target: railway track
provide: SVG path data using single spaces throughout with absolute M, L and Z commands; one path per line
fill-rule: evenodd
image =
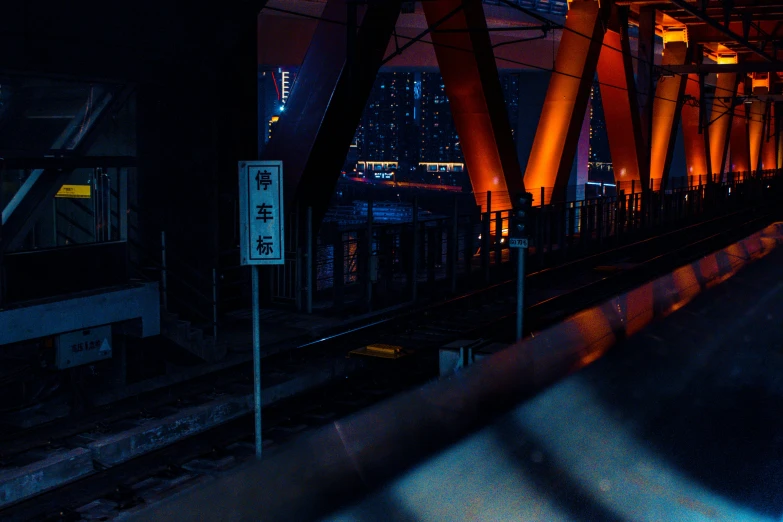
M 264 440 L 269 452 L 295 435 L 351 413 L 437 375 L 437 349 L 452 340 L 483 337 L 488 340 L 509 341 L 514 321 L 511 280 L 463 296 L 407 311 L 264 359 L 265 375 L 276 372 L 294 372 L 309 361 L 343 359 L 352 348 L 378 342 L 402 346 L 409 355 L 393 361 L 364 360 L 347 378 L 334 380 L 306 394 L 271 405 L 264 410 Z M 103 470 L 0 511 L 0 518 L 11 520 L 108 520 L 116 515 L 252 458 L 252 415 L 242 415 L 209 430 Z M 635 286 L 741 238 L 774 221 L 774 214 L 742 211 L 619 247 L 557 267 L 528 274 L 530 293 L 525 320 L 531 331 L 541 329 L 583 308 Z M 191 391 L 202 399 L 229 395 L 246 396 L 251 393 L 252 375 L 249 368 L 233 369 L 191 386 Z M 48 437 L 44 428 L 25 444 L 18 439 L 9 441 L 19 451 L 46 440 L 49 450 L 73 443 L 81 426 L 74 424 L 57 432 L 53 427 Z M 157 409 L 170 410 L 172 402 L 158 399 Z M 122 421 L 124 413 L 113 408 L 116 421 Z M 155 406 L 141 415 L 155 417 Z M 187 397 L 185 403 L 199 401 Z

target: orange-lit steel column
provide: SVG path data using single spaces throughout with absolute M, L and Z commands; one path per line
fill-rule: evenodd
M 767 115 L 765 125 L 765 134 L 762 147 L 761 168 L 767 170 L 776 168 L 777 164 L 777 146 L 775 134 L 775 104 L 768 101 Z
M 750 171 L 750 155 L 747 112 L 748 112 L 747 105 L 740 104 L 734 108 L 732 121 L 730 143 L 730 158 L 728 170 L 732 172 L 746 172 Z M 744 78 L 738 82 L 737 96 L 745 96 L 745 84 Z
M 516 192 L 524 189 L 521 170 L 515 147 L 481 0 L 441 0 L 421 3 L 429 26 L 441 22 L 431 36 L 440 69 L 474 193 L 492 192 L 492 210 L 510 209 L 509 191 Z M 456 13 L 442 21 L 449 13 Z
M 636 65 L 637 74 L 636 78 L 638 91 L 637 95 L 641 119 L 643 144 L 645 144 L 645 164 L 641 165 L 642 170 L 649 170 L 649 154 L 650 132 L 655 89 L 654 75 L 655 55 L 656 26 L 655 22 L 656 16 L 655 7 L 642 5 L 638 16 L 639 22 L 638 51 Z
M 783 130 L 783 121 L 781 121 L 781 109 L 783 108 L 783 104 L 779 103 L 776 104 L 777 108 L 776 113 L 778 115 L 775 120 L 776 135 L 777 141 L 777 169 L 783 169 L 783 136 L 781 136 L 781 130 Z
M 718 182 L 722 181 L 724 172 L 728 171 L 726 159 L 728 149 L 729 135 L 732 127 L 733 115 L 732 107 L 737 95 L 737 75 L 732 73 L 723 73 L 718 76 L 713 104 L 710 118 L 709 133 L 712 174 Z
M 651 149 L 650 172 L 651 180 L 660 179 L 663 188 L 668 184 L 668 177 L 674 146 L 679 124 L 682 105 L 685 89 L 685 76 L 680 75 L 668 76 L 660 77 L 657 86 L 653 109 L 653 117 L 651 137 Z M 671 41 L 666 43 L 662 59 L 662 67 L 669 65 L 684 65 L 689 54 L 687 44 L 683 41 Z
M 766 105 L 764 101 L 754 100 L 750 106 L 748 118 L 748 130 L 750 153 L 750 170 L 754 171 L 760 168 L 761 158 L 761 148 L 763 140 L 766 114 Z
M 594 76 L 603 40 L 603 27 L 609 15 L 610 2 L 604 2 L 601 8 L 596 0 L 581 0 L 571 3 L 556 58 L 555 71 L 552 75 L 525 173 L 525 186 L 534 193 L 541 187 L 555 187 L 551 199 L 564 200 Z M 589 39 L 580 35 L 591 35 Z
M 681 114 L 686 163 L 686 175 L 691 177 L 692 184 L 698 185 L 700 180 L 706 182 L 708 170 L 704 136 L 700 130 L 700 108 L 701 98 L 698 75 L 688 75 L 685 91 L 686 99 L 683 105 Z
M 643 152 L 641 125 L 633 70 L 631 50 L 627 30 L 627 14 L 614 7 L 609 22 L 608 29 L 605 33 L 597 67 L 609 146 L 615 179 L 619 186 L 634 181 L 641 187 L 649 187 L 649 172 L 640 172 L 641 158 L 647 157 Z

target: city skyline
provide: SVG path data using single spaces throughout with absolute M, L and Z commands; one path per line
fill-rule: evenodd
M 345 171 L 351 172 L 357 169 L 357 165 L 391 166 L 405 177 L 437 173 L 440 178 L 447 171 L 446 181 L 450 184 L 462 184 L 466 182 L 464 159 L 453 120 L 443 80 L 438 71 L 391 71 L 378 73 L 354 137 L 353 144 L 346 154 Z M 286 96 L 291 92 L 297 73 L 294 68 L 259 69 L 258 79 L 259 105 L 259 154 L 272 136 L 276 122 L 284 116 Z M 605 177 L 606 166 L 611 164 L 599 87 L 596 81 L 591 92 L 590 120 L 590 164 L 602 164 L 604 169 L 593 169 L 593 174 L 601 178 Z M 519 72 L 500 72 L 500 79 L 514 142 L 518 140 L 520 82 L 522 78 Z

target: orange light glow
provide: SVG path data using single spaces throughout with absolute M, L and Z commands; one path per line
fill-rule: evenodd
M 597 63 L 602 41 L 598 2 L 580 2 L 572 4 L 565 26 L 569 30 L 563 30 L 554 68 L 563 74 L 552 74 L 524 176 L 525 186 L 535 193 L 541 187 L 554 187 L 558 190 L 564 189 L 570 175 L 587 106 L 594 71 Z M 553 194 L 545 194 L 548 203 Z M 592 41 L 582 35 L 593 35 Z M 438 2 L 425 2 L 424 5 Z
M 777 137 L 777 169 L 783 169 L 783 137 L 779 134 Z
M 729 73 L 719 75 L 716 87 L 716 93 L 711 112 L 709 130 L 710 158 L 713 176 L 721 174 L 717 179 L 722 179 L 722 169 L 730 171 L 729 165 L 725 160 L 726 142 L 729 138 L 732 120 L 731 113 L 731 99 L 736 93 L 736 74 Z M 736 62 L 736 53 L 733 58 Z M 727 102 L 726 97 L 730 97 Z
M 767 121 L 765 125 L 765 134 L 762 146 L 761 159 L 762 167 L 760 167 L 766 171 L 777 167 L 777 146 L 774 125 L 775 118 L 774 111 L 775 104 L 770 104 Z
M 676 123 L 677 101 L 680 97 L 681 87 L 684 80 L 683 76 L 677 75 L 671 77 L 662 77 L 658 82 L 656 90 L 656 98 L 653 105 L 653 115 L 651 141 L 651 155 L 650 174 L 651 178 L 662 178 L 666 175 L 668 180 L 668 163 L 670 159 L 669 147 L 676 134 Z M 671 43 L 666 48 L 662 61 L 662 65 L 684 65 L 688 48 L 684 43 Z
M 731 128 L 729 161 L 727 161 L 727 171 L 734 172 L 746 172 L 750 171 L 750 152 L 748 136 L 748 130 L 747 109 L 744 104 L 735 108 Z M 737 92 L 738 96 L 745 94 L 744 84 L 740 82 Z
M 610 151 L 616 181 L 628 182 L 633 180 L 640 181 L 640 177 L 637 141 L 641 139 L 638 117 L 638 108 L 631 103 L 630 93 L 634 86 L 628 86 L 628 79 L 633 80 L 633 71 L 628 75 L 626 69 L 626 62 L 623 57 L 621 35 L 613 30 L 606 30 L 597 68 Z M 645 186 L 650 183 L 645 181 Z
M 685 150 L 686 164 L 688 168 L 688 176 L 706 176 L 707 172 L 707 161 L 704 135 L 699 133 L 699 107 L 684 103 L 681 114 L 684 146 Z M 686 84 L 685 94 L 698 101 L 700 100 L 699 83 L 698 75 L 689 75 Z M 694 184 L 698 185 L 698 182 L 694 179 Z
M 649 283 L 628 292 L 626 299 L 626 334 L 629 336 L 634 334 L 641 330 L 651 322 L 654 316 L 654 303 L 653 284 Z
M 422 7 L 429 25 L 439 23 L 439 29 L 455 32 L 433 32 L 431 35 L 441 74 L 444 81 L 453 119 L 459 138 L 474 193 L 481 194 L 492 191 L 492 210 L 510 209 L 509 191 L 519 191 L 523 188 L 521 170 L 506 113 L 492 49 L 488 33 L 467 31 L 468 28 L 486 27 L 483 6 L 479 0 L 443 0 L 436 2 L 423 2 Z M 486 203 L 482 203 L 482 210 L 486 211 Z M 457 12 L 451 16 L 446 16 L 453 11 Z
M 616 337 L 611 327 L 610 323 L 601 307 L 594 307 L 579 313 L 572 317 L 569 321 L 575 324 L 582 337 L 584 344 L 590 348 L 583 353 L 580 362 L 580 367 L 591 363 L 605 353 L 616 341 Z
M 748 130 L 750 153 L 750 170 L 756 170 L 760 167 L 761 149 L 764 130 L 764 118 L 765 106 L 764 102 L 758 100 L 754 100 L 750 107 Z
M 673 306 L 672 311 L 675 311 L 688 302 L 701 292 L 701 287 L 695 271 L 693 265 L 687 265 L 678 269 L 672 273 L 674 284 L 679 296 L 677 305 Z

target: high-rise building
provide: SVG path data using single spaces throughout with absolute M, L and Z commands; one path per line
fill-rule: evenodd
M 420 138 L 420 162 L 463 162 L 464 160 L 447 97 L 443 80 L 439 73 L 423 72 L 421 76 L 421 94 L 420 109 L 421 113 L 419 130 Z
M 520 73 L 501 73 L 500 78 L 507 110 L 507 113 L 513 138 L 516 144 L 517 134 L 517 126 L 519 115 L 520 78 Z
M 356 133 L 355 140 L 360 160 L 373 163 L 392 163 L 397 162 L 404 167 L 414 165 L 418 162 L 418 152 L 415 141 L 416 133 L 415 120 L 414 73 L 403 72 L 379 73 L 369 97 L 368 102 Z
M 450 181 L 462 182 L 461 177 L 465 177 L 464 160 L 443 79 L 438 72 L 418 72 L 396 71 L 379 73 L 356 131 L 351 154 L 346 154 L 345 170 L 353 170 L 360 162 L 364 168 L 393 165 L 400 170 L 403 179 L 417 170 L 428 181 L 432 171 L 440 173 L 448 172 Z M 259 134 L 260 150 L 271 137 L 278 120 L 284 117 L 285 103 L 292 89 L 296 71 L 276 68 L 259 71 Z M 508 117 L 514 139 L 519 116 L 520 74 L 503 72 L 500 77 Z
M 589 173 L 590 179 L 610 182 L 613 178 L 613 174 L 611 170 L 611 158 L 599 83 L 595 81 L 591 89 L 590 118 L 590 141 L 589 164 Z
M 291 92 L 297 73 L 296 69 L 272 68 L 261 68 L 258 73 L 258 117 L 259 155 L 263 150 L 266 144 L 271 138 L 273 129 L 279 118 L 285 112 L 285 104 Z

